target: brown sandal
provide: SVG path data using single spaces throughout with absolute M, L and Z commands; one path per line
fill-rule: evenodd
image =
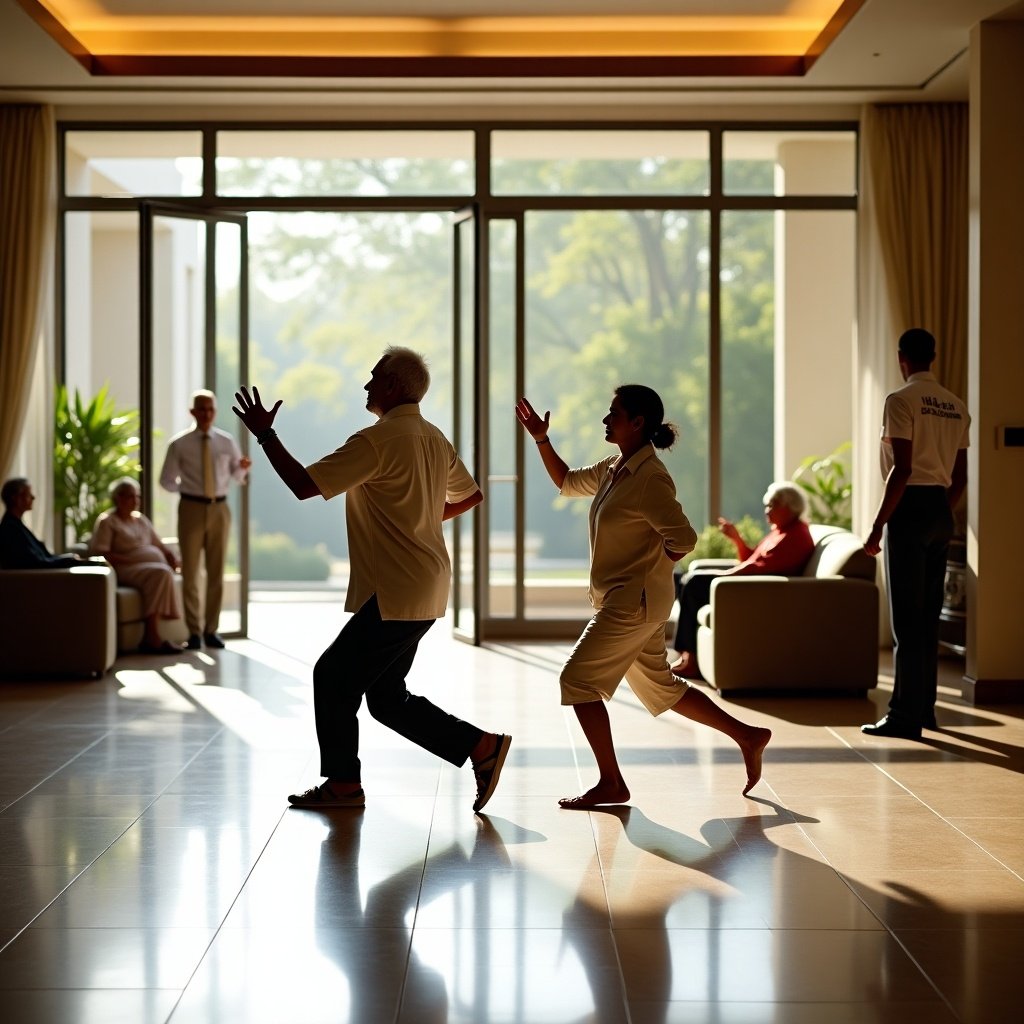
M 511 736 L 498 733 L 491 755 L 487 758 L 473 766 L 477 785 L 477 796 L 473 806 L 474 813 L 482 810 L 493 794 L 498 782 L 500 774 L 511 744 Z

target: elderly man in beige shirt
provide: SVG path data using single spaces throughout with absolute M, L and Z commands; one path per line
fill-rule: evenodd
M 598 763 L 599 782 L 582 795 L 560 799 L 563 809 L 584 809 L 629 801 L 630 793 L 617 762 L 606 706 L 623 677 L 647 709 L 656 717 L 668 709 L 725 733 L 739 745 L 746 767 L 745 795 L 760 779 L 763 750 L 771 736 L 771 730 L 749 726 L 732 717 L 704 694 L 673 675 L 667 659 L 666 626 L 674 599 L 673 564 L 695 546 L 696 534 L 678 502 L 672 478 L 654 450 L 670 448 L 678 436 L 675 426 L 664 422 L 664 407 L 657 393 L 644 385 L 630 384 L 617 387 L 604 420 L 606 441 L 619 447 L 619 454 L 587 467 L 572 469 L 557 455 L 548 435 L 550 412 L 541 418 L 525 398 L 516 405 L 517 417 L 536 442 L 548 475 L 564 497 L 593 497 L 589 516 L 591 564 L 589 596 L 595 612 L 564 666 L 560 678 L 562 704 L 572 706 Z
M 299 499 L 347 493 L 346 513 L 350 555 L 350 578 L 345 608 L 354 614 L 314 666 L 314 709 L 324 783 L 288 798 L 293 807 L 305 808 L 362 807 L 365 803 L 358 752 L 358 710 L 364 697 L 374 718 L 457 767 L 471 760 L 478 785 L 473 811 L 481 810 L 493 794 L 511 743 L 510 736 L 486 732 L 441 710 L 425 698 L 408 693 L 405 681 L 420 641 L 436 619 L 445 615 L 450 581 L 450 564 L 442 533 L 442 522 L 470 510 L 483 500 L 478 486 L 443 433 L 420 415 L 419 402 L 429 386 L 429 373 L 421 356 L 407 348 L 389 347 L 375 366 L 366 385 L 367 409 L 379 417 L 377 423 L 357 432 L 340 448 L 305 468 L 284 447 L 272 425 L 282 401 L 266 410 L 256 388 L 239 390 L 235 411 L 266 452 L 273 468 Z

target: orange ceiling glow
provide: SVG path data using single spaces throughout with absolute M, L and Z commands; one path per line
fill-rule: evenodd
M 262 0 L 207 0 L 203 3 L 150 0 L 18 0 L 21 5 L 93 74 L 350 76 L 354 75 L 625 74 L 632 75 L 803 74 L 865 0 L 708 0 L 640 2 L 634 14 L 614 13 L 625 5 L 604 0 L 542 3 L 528 0 L 502 4 L 500 17 L 486 13 L 499 5 L 443 0 L 429 6 L 436 16 L 417 16 L 424 3 L 353 0 L 349 2 Z

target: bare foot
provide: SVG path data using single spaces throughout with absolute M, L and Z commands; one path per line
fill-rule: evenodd
M 690 652 L 682 652 L 679 657 L 670 665 L 670 669 L 673 674 L 688 679 L 700 679 L 701 676 L 697 662 L 696 655 Z
M 766 728 L 751 728 L 748 741 L 739 744 L 743 756 L 747 774 L 747 782 L 742 792 L 745 796 L 760 780 L 762 772 L 762 758 L 763 752 L 772 736 L 771 730 Z
M 627 802 L 630 797 L 630 792 L 624 783 L 610 784 L 600 783 L 580 796 L 561 798 L 558 802 L 563 809 L 578 810 L 586 810 L 604 804 L 621 804 Z

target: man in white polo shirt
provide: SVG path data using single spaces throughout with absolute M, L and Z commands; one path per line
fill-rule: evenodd
M 936 698 L 939 627 L 948 546 L 953 529 L 953 510 L 964 489 L 970 419 L 965 403 L 938 383 L 930 369 L 935 356 L 935 338 L 925 329 L 913 328 L 901 334 L 898 346 L 899 367 L 906 384 L 886 397 L 881 435 L 881 466 L 886 485 L 873 526 L 864 547 L 871 556 L 879 553 L 884 529 L 887 586 L 894 641 L 894 688 L 887 715 L 875 724 L 862 726 L 862 733 L 919 740 L 922 728 L 936 729 L 934 706 Z
M 366 408 L 379 417 L 377 423 L 357 432 L 335 451 L 305 468 L 287 451 L 272 426 L 281 402 L 266 410 L 256 388 L 239 390 L 234 410 L 257 439 L 279 476 L 299 499 L 347 493 L 346 514 L 351 568 L 345 610 L 355 613 L 314 666 L 314 709 L 324 783 L 288 798 L 292 806 L 303 808 L 364 807 L 357 712 L 364 696 L 372 717 L 457 767 L 471 760 L 478 790 L 473 810 L 480 811 L 493 794 L 510 745 L 510 736 L 486 732 L 441 710 L 425 698 L 408 693 L 405 682 L 419 643 L 436 619 L 445 614 L 450 583 L 450 564 L 442 533 L 442 522 L 470 510 L 483 500 L 478 486 L 441 430 L 422 418 L 418 403 L 429 388 L 429 373 L 421 356 L 407 348 L 389 347 L 376 365 L 366 386 Z

